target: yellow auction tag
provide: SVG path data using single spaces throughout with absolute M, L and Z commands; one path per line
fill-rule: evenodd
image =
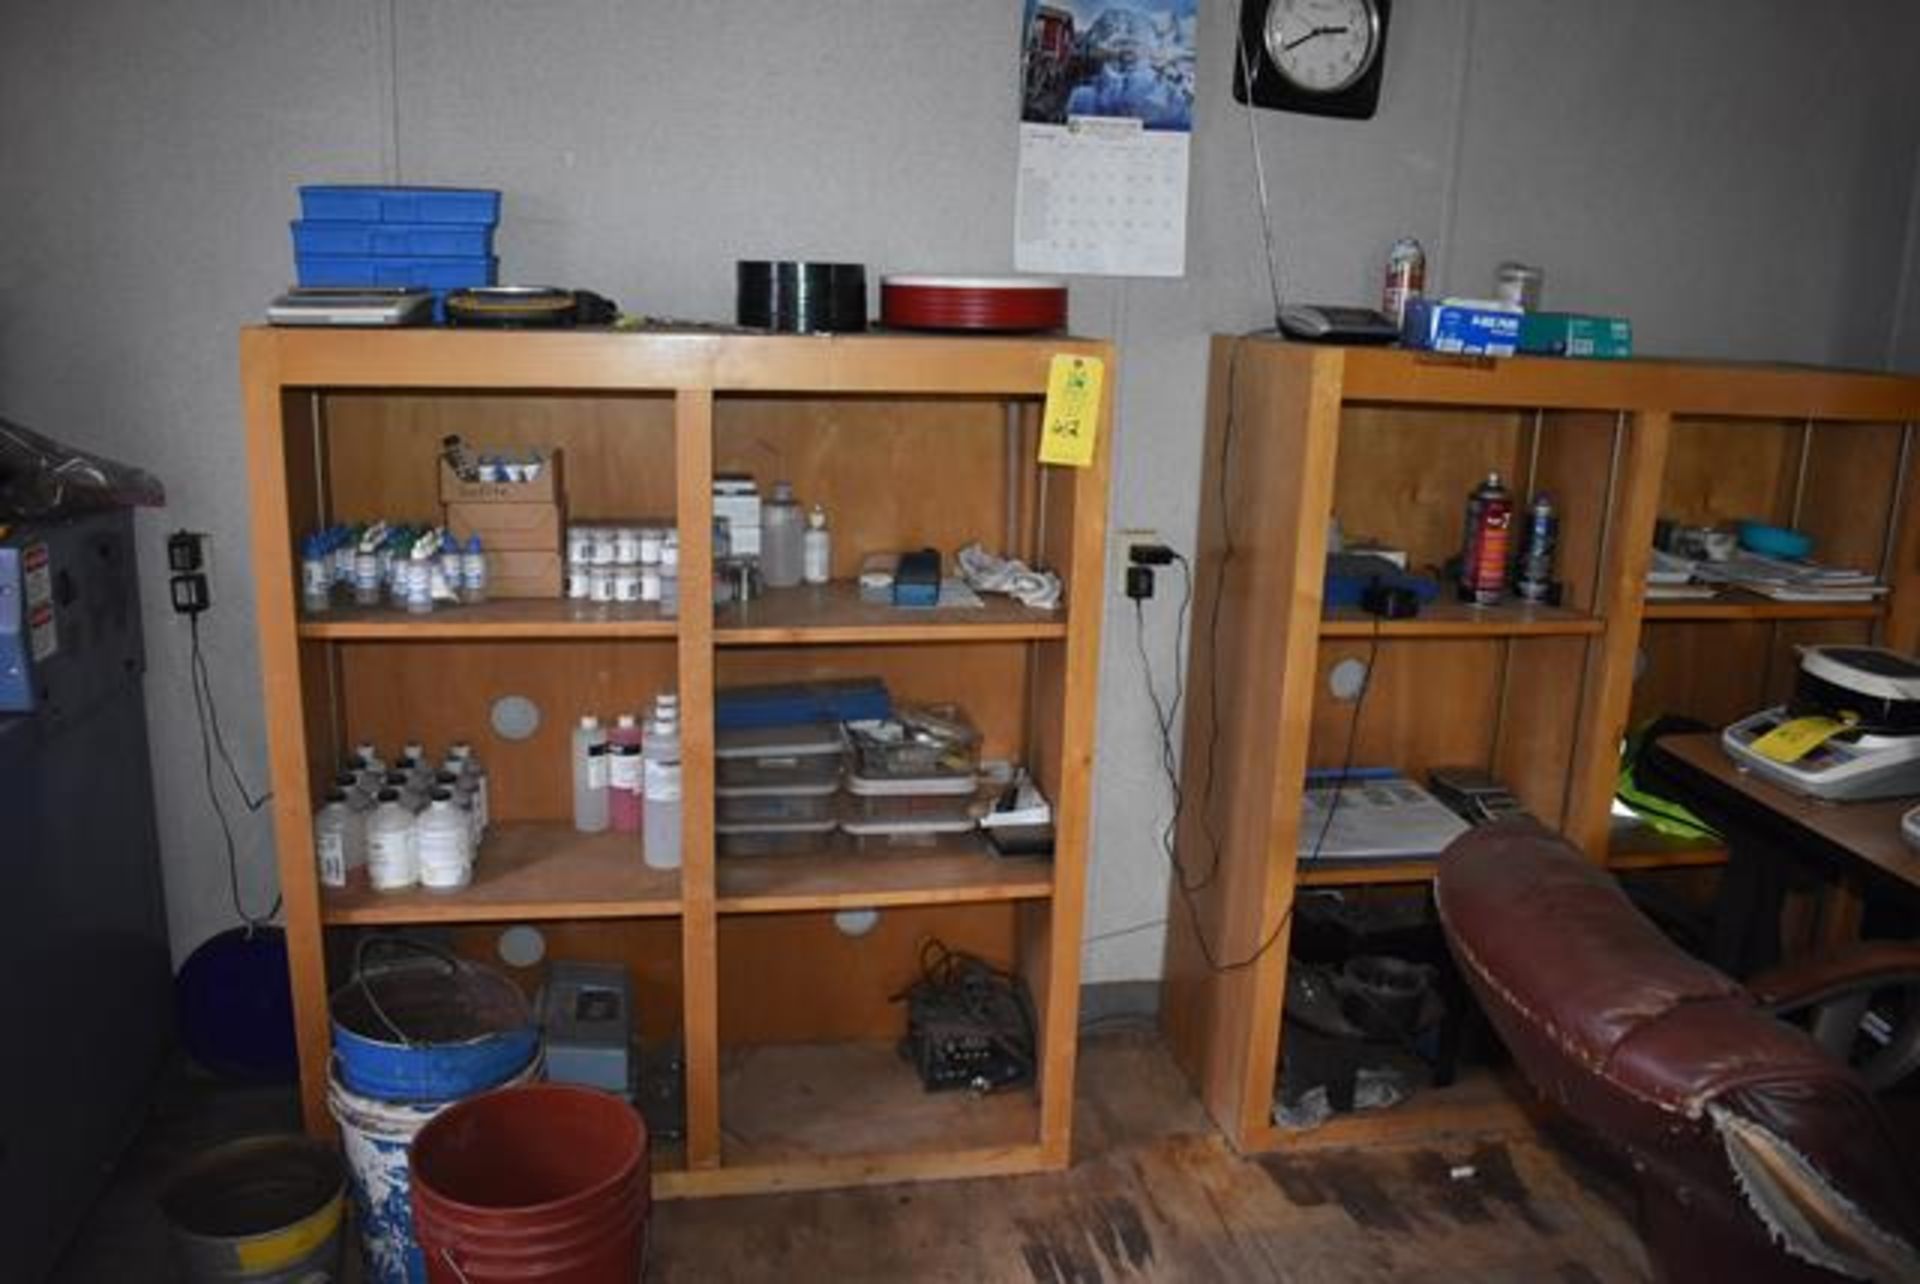
M 1808 716 L 1788 720 L 1752 742 L 1750 748 L 1756 753 L 1773 761 L 1785 764 L 1797 762 L 1825 742 L 1850 728 L 1858 720 L 1856 716 L 1849 714 L 1839 718 Z
M 1098 357 L 1058 354 L 1052 358 L 1039 443 L 1039 461 L 1044 464 L 1057 464 L 1084 468 L 1092 465 L 1096 446 L 1105 363 Z

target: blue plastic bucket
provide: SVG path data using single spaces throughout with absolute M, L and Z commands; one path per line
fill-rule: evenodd
M 416 1134 L 434 1117 L 474 1091 L 432 1102 L 395 1102 L 358 1094 L 341 1082 L 338 1059 L 329 1078 L 328 1109 L 339 1124 L 362 1260 L 362 1277 L 367 1284 L 427 1284 L 428 1272 L 414 1232 L 408 1150 Z M 537 1059 L 524 1064 L 510 1082 L 516 1084 L 535 1082 L 544 1068 Z
M 356 958 L 354 978 L 330 997 L 336 1074 L 345 1088 L 356 1095 L 392 1102 L 446 1103 L 498 1086 L 522 1071 L 535 1056 L 540 1036 L 527 998 L 503 974 L 417 943 L 372 937 L 376 941 L 426 953 L 376 967 L 368 966 L 365 945 Z

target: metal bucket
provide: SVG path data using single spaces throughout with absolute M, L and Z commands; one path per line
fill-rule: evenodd
M 524 1069 L 537 1051 L 539 1035 L 530 1006 L 518 988 L 502 974 L 422 942 L 376 937 L 364 939 L 356 953 L 353 978 L 330 997 L 336 1072 L 346 1089 L 355 1094 L 392 1102 L 444 1103 L 501 1085 Z M 372 968 L 367 955 L 375 944 L 400 948 L 420 955 Z
M 250 1280 L 262 1284 L 324 1284 L 339 1279 L 345 1180 L 340 1155 L 326 1145 L 301 1136 L 248 1137 L 214 1147 L 193 1157 L 167 1180 L 159 1201 L 189 1281 L 195 1284 Z
M 416 1133 L 437 1115 L 458 1102 L 459 1096 L 432 1102 L 393 1102 L 355 1093 L 341 1081 L 337 1060 L 329 1079 L 328 1108 L 340 1126 L 342 1148 L 347 1162 L 365 1284 L 425 1284 L 429 1276 L 414 1234 L 408 1149 Z M 536 1081 L 544 1067 L 537 1057 L 523 1066 L 511 1082 L 517 1084 Z

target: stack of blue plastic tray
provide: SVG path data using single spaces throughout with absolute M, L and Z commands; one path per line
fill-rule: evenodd
M 437 316 L 448 290 L 496 284 L 498 262 L 493 252 L 493 234 L 499 218 L 500 194 L 495 190 L 357 185 L 306 185 L 299 189 L 303 217 L 291 224 L 298 284 L 305 286 L 416 286 L 434 291 Z

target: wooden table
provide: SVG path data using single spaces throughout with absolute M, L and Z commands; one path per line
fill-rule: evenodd
M 1920 803 L 1920 796 L 1861 802 L 1833 802 L 1799 796 L 1759 777 L 1735 763 L 1723 749 L 1717 732 L 1662 737 L 1650 751 L 1652 765 L 1689 790 L 1696 790 L 1718 809 L 1749 817 L 1776 830 L 1796 851 L 1826 857 L 1839 882 L 1823 909 L 1820 935 L 1829 942 L 1857 937 L 1866 883 L 1891 883 L 1899 893 L 1920 893 L 1920 855 L 1905 843 L 1900 829 L 1901 816 Z

